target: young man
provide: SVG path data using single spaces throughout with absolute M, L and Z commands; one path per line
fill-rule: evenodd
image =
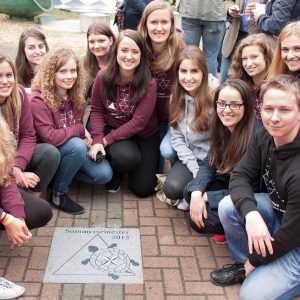
M 278 75 L 262 86 L 261 93 L 262 104 L 261 109 L 262 120 L 265 128 L 258 131 L 250 142 L 248 150 L 231 175 L 230 186 L 230 196 L 224 197 L 219 206 L 219 214 L 227 239 L 231 255 L 236 264 L 211 272 L 211 279 L 214 284 L 223 286 L 243 282 L 240 292 L 241 299 L 288 299 L 300 294 L 300 131 L 300 80 L 290 75 Z M 259 181 L 260 190 L 266 189 L 268 193 L 253 194 Z

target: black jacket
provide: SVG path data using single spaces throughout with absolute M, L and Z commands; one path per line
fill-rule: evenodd
M 280 229 L 274 234 L 273 251 L 273 255 L 267 254 L 266 258 L 254 253 L 249 256 L 250 263 L 254 266 L 268 263 L 284 255 L 293 249 L 300 246 L 300 131 L 294 141 L 276 148 L 273 139 L 263 127 L 254 135 L 244 156 L 232 173 L 229 186 L 230 195 L 235 206 L 244 216 L 249 212 L 257 210 L 256 203 L 253 192 L 252 184 L 259 179 L 262 186 L 266 180 L 269 193 L 273 207 L 281 222 Z

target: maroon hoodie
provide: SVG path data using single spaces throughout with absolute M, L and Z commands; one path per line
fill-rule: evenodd
M 117 141 L 127 139 L 135 135 L 143 138 L 154 134 L 158 129 L 158 121 L 156 112 L 155 112 L 157 84 L 154 78 L 150 81 L 147 91 L 140 101 L 136 103 L 131 101 L 131 96 L 132 92 L 130 84 L 124 85 L 117 85 L 116 90 L 116 99 L 106 99 L 103 94 L 103 77 L 106 71 L 104 68 L 98 73 L 93 86 L 91 115 L 90 119 L 91 123 L 93 142 L 94 144 L 99 143 L 103 144 L 103 140 L 104 136 L 107 143 L 111 144 Z M 111 132 L 105 136 L 104 132 L 105 124 L 112 128 Z
M 57 147 L 62 145 L 67 142 L 70 138 L 75 137 L 85 138 L 85 129 L 82 123 L 82 120 L 84 112 L 84 107 L 79 111 L 77 111 L 73 102 L 71 98 L 64 102 L 64 107 L 56 111 L 52 111 L 45 103 L 42 98 L 41 92 L 37 90 L 34 90 L 31 95 L 31 103 L 33 119 L 34 125 L 39 139 L 44 142 L 51 144 Z

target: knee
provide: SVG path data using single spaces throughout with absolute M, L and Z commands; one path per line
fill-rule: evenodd
M 178 181 L 173 179 L 171 180 L 167 178 L 167 179 L 164 185 L 163 190 L 167 198 L 174 200 L 178 199 L 183 197 L 183 189 Z
M 230 216 L 235 208 L 230 196 L 225 196 L 220 202 L 218 207 L 218 211 L 219 217 L 222 223 Z
M 150 186 L 150 185 L 146 187 L 145 186 L 137 185 L 131 185 L 130 188 L 133 193 L 137 196 L 141 198 L 145 198 L 150 196 L 154 194 L 154 189 L 155 185 Z
M 165 143 L 161 143 L 160 148 L 160 153 L 162 157 L 168 160 L 173 163 L 176 159 L 176 153 L 171 144 L 167 144 L 167 146 Z
M 43 154 L 45 159 L 49 162 L 51 166 L 58 166 L 58 165 L 60 161 L 60 153 L 58 149 L 54 146 L 50 144 L 44 144 Z
M 103 160 L 100 164 L 98 168 L 97 173 L 95 177 L 95 183 L 97 183 L 104 184 L 108 182 L 112 179 L 113 173 L 112 169 L 108 161 L 107 160 Z
M 141 155 L 138 153 L 133 153 L 125 152 L 125 151 L 119 153 L 113 157 L 112 158 L 112 164 L 115 169 L 120 172 L 125 173 L 133 171 L 141 161 Z
M 80 138 L 74 137 L 75 138 L 71 138 L 68 142 L 68 156 L 71 156 L 78 159 L 83 159 L 85 158 L 87 154 L 87 150 L 86 146 L 85 141 Z

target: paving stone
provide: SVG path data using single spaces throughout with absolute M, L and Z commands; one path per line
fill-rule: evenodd
M 25 282 L 42 282 L 43 280 L 44 274 L 44 270 L 27 270 L 25 276 Z
M 141 217 L 140 220 L 140 224 L 143 226 L 149 225 L 156 226 L 160 226 L 158 225 L 165 226 L 170 226 L 170 220 L 169 218 L 165 218 L 145 217 Z
M 159 244 L 162 245 L 174 245 L 175 243 L 172 227 L 166 227 L 158 226 L 157 228 L 158 232 Z
M 144 288 L 143 284 L 126 284 L 125 287 L 125 294 L 144 294 Z
M 120 219 L 107 219 L 106 226 L 106 227 L 111 228 L 118 228 L 122 227 L 122 220 Z
M 50 249 L 47 247 L 33 247 L 32 254 L 29 263 L 28 267 L 31 269 L 40 269 L 44 270 L 46 266 Z
M 179 267 L 178 260 L 177 258 L 173 257 L 144 257 L 143 260 L 143 264 L 144 268 L 148 268 L 146 267 L 153 268 L 174 268 Z
M 164 294 L 162 282 L 151 282 L 151 281 L 145 283 L 146 297 L 147 300 L 153 300 L 151 299 L 159 300 L 164 299 Z
M 162 281 L 161 270 L 159 269 L 149 269 L 145 268 L 144 271 L 144 279 L 145 283 L 147 281 Z
M 118 300 L 118 299 L 122 300 L 123 298 L 123 287 L 122 285 L 112 284 L 106 284 L 104 287 L 104 300 Z
M 22 283 L 21 285 L 25 288 L 26 292 L 25 290 L 25 295 L 28 296 L 38 296 L 40 292 L 41 286 L 43 284 L 39 283 Z M 13 280 L 14 282 L 16 281 L 14 280 Z
M 6 275 L 4 275 L 12 281 L 22 281 L 26 266 L 27 262 L 27 258 L 12 257 L 7 268 Z
M 137 209 L 124 209 L 123 212 L 123 223 L 124 227 L 136 227 L 140 224 L 138 224 L 138 220 Z
M 144 257 L 147 256 L 154 256 L 158 255 L 158 248 L 156 236 L 141 236 L 142 253 Z
M 106 216 L 106 212 L 101 210 L 93 210 L 91 214 L 91 227 L 105 227 Z
M 125 201 L 124 199 L 123 204 L 123 208 L 129 208 L 127 209 L 132 208 L 137 208 L 137 204 L 138 202 L 134 200 L 129 200 Z
M 155 227 L 151 226 L 141 226 L 140 229 L 140 234 L 143 235 L 155 235 L 156 231 L 155 232 Z
M 196 255 L 198 259 L 199 263 L 199 266 L 205 268 L 216 268 L 216 263 L 212 253 L 210 247 L 197 247 L 195 248 L 196 252 Z
M 122 215 L 121 210 L 121 203 L 108 203 L 108 212 L 107 217 L 112 219 L 116 219 L 121 218 Z
M 43 284 L 42 291 L 41 295 L 40 300 L 56 300 L 60 299 L 60 297 L 62 293 L 62 285 L 60 284 Z
M 196 258 L 192 257 L 180 257 L 180 262 L 183 280 L 186 281 L 202 280 L 201 279 L 200 274 Z
M 174 257 L 183 256 L 194 256 L 194 251 L 193 247 L 187 246 L 162 246 L 160 247 L 161 255 L 164 256 L 176 256 Z
M 89 219 L 75 219 L 74 222 L 74 227 L 89 227 Z
M 213 294 L 219 295 L 217 294 L 223 294 L 224 292 L 222 287 L 216 286 L 214 285 L 210 282 L 203 282 L 198 281 L 194 282 L 185 282 L 185 286 L 186 292 L 188 294 L 206 295 Z
M 105 285 L 97 283 L 99 284 L 85 284 L 84 287 L 84 296 L 101 296 L 103 293 L 103 288 L 104 286 Z
M 163 269 L 164 282 L 167 294 L 182 294 L 184 293 L 182 281 L 179 269 L 165 269 L 164 271 Z
M 81 297 L 83 286 L 82 284 L 64 284 L 63 287 L 62 299 L 65 300 L 77 300 L 81 299 Z

